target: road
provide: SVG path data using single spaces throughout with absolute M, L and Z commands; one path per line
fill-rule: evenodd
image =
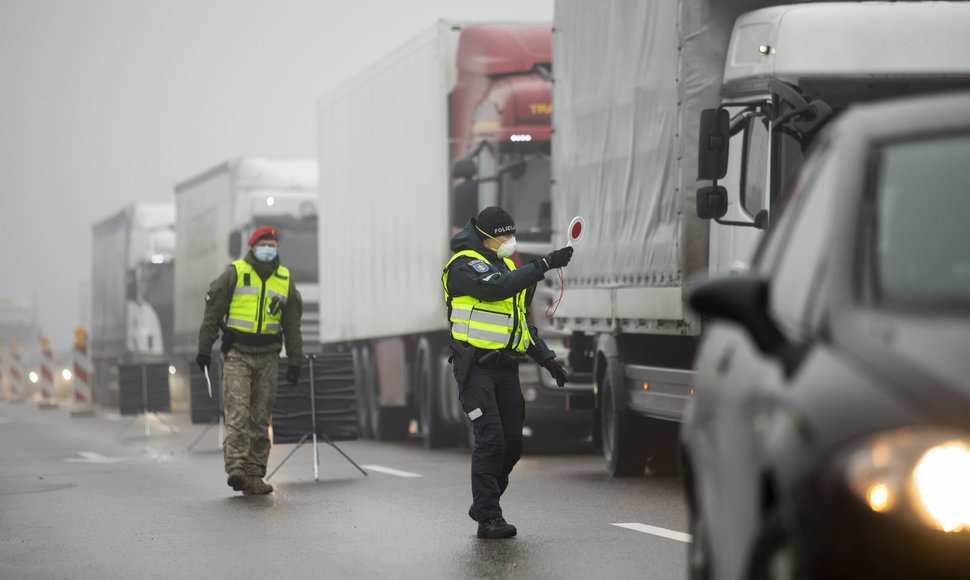
M 339 448 L 369 473 L 365 476 L 328 444 L 319 443 L 319 479 L 314 478 L 312 444 L 301 445 L 270 480 L 277 490 L 270 496 L 242 496 L 226 486 L 216 428 L 201 436 L 204 426 L 190 424 L 187 412 L 157 415 L 143 416 L 123 417 L 98 409 L 93 417 L 72 417 L 68 408 L 41 409 L 36 403 L 0 404 L 0 579 L 96 579 L 167 578 L 240 579 L 276 576 L 298 578 L 686 578 L 687 512 L 679 482 L 674 478 L 609 479 L 598 455 L 576 445 L 570 453 L 529 453 L 519 462 L 502 504 L 507 519 L 518 527 L 518 537 L 507 540 L 478 540 L 475 525 L 465 513 L 470 502 L 468 449 L 424 450 L 417 442 L 383 443 L 363 441 L 338 442 Z M 295 445 L 277 445 L 271 454 L 270 470 L 275 469 Z

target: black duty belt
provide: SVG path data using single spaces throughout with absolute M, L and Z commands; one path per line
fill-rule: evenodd
M 516 367 L 519 363 L 527 358 L 524 354 L 514 352 L 495 350 L 490 350 L 478 357 L 477 365 L 483 368 L 509 368 Z

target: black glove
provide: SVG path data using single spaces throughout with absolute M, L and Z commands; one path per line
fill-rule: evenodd
M 568 376 L 566 371 L 562 364 L 558 362 L 555 358 L 545 360 L 541 364 L 541 366 L 548 370 L 551 375 L 556 381 L 557 385 L 561 388 L 568 382 Z
M 565 267 L 571 259 L 574 250 L 571 246 L 567 246 L 554 251 L 544 257 L 548 264 L 549 269 Z
M 287 372 L 287 379 L 290 384 L 295 385 L 299 380 L 301 370 L 301 366 L 289 366 Z
M 204 372 L 210 366 L 211 362 L 211 355 L 201 353 L 196 356 L 196 361 L 200 368 Z

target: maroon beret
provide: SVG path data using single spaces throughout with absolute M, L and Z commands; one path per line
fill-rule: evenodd
M 276 229 L 268 226 L 264 226 L 255 230 L 249 241 L 249 245 L 252 246 L 257 243 L 260 239 L 267 238 L 278 241 L 278 234 Z

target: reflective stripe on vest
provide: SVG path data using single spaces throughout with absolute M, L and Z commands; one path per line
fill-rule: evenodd
M 244 260 L 238 260 L 232 263 L 236 270 L 237 279 L 230 305 L 227 326 L 242 332 L 262 334 L 278 334 L 281 329 L 282 306 L 287 303 L 289 286 L 289 270 L 283 266 L 279 266 L 274 273 L 269 276 L 265 284 L 250 264 Z M 269 313 L 269 307 L 275 297 L 280 301 L 280 307 Z M 251 285 L 246 285 L 247 279 Z
M 455 254 L 446 266 L 442 278 L 445 291 L 445 298 L 448 306 L 452 337 L 476 347 L 486 349 L 501 349 L 508 348 L 523 353 L 532 345 L 532 338 L 528 329 L 525 304 L 525 290 L 505 300 L 492 302 L 483 302 L 471 296 L 452 297 L 448 294 L 447 281 L 450 266 L 458 256 L 467 256 L 482 260 L 491 265 L 485 257 L 472 250 L 465 250 Z M 507 258 L 503 260 L 510 270 L 516 269 L 513 261 Z

